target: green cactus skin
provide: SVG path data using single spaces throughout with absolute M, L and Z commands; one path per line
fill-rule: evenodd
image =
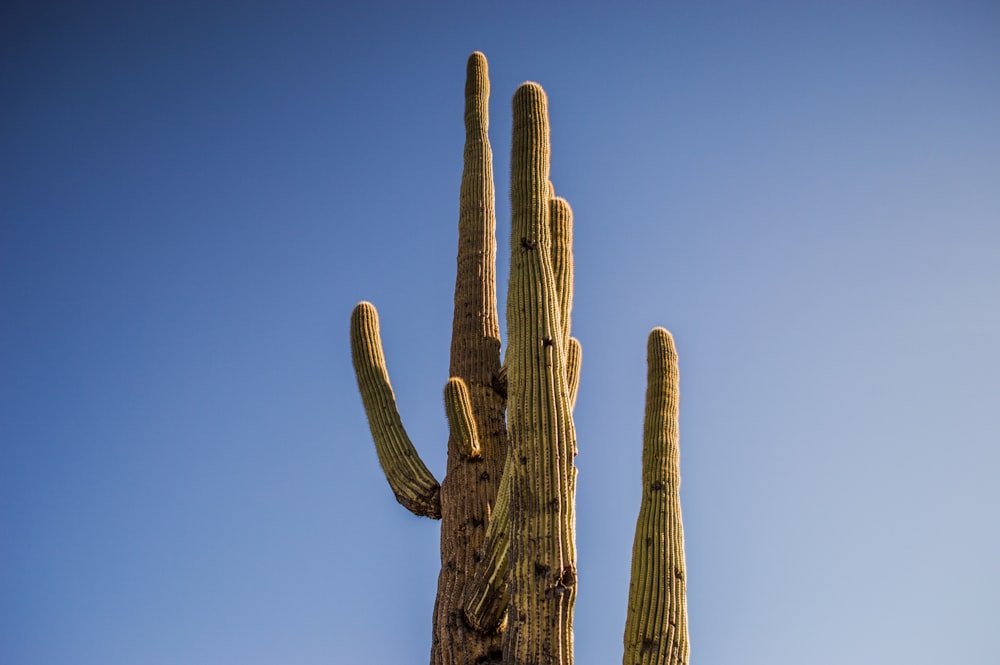
M 634 540 L 628 610 L 624 640 L 624 665 L 688 665 L 689 651 L 686 600 L 686 577 L 680 500 L 679 435 L 679 376 L 677 356 L 672 336 L 664 328 L 654 328 L 648 339 L 648 376 L 643 450 L 642 499 Z
M 388 481 L 399 503 L 418 516 L 426 516 L 436 519 L 441 518 L 440 486 L 419 457 L 402 424 L 387 371 L 379 333 L 379 321 L 375 306 L 363 301 L 355 307 L 351 319 L 351 337 L 352 357 L 359 386 L 379 460 Z
M 510 564 L 510 598 L 504 642 L 504 661 L 513 664 L 555 663 L 569 665 L 573 662 L 573 607 L 576 593 L 574 428 L 570 406 L 558 292 L 552 265 L 552 237 L 549 221 L 549 135 L 547 100 L 543 89 L 533 82 L 520 85 L 513 98 L 513 128 L 511 170 L 511 204 L 512 208 L 511 265 L 507 310 L 509 338 L 507 356 L 508 400 L 508 425 L 512 459 L 508 471 L 511 477 Z

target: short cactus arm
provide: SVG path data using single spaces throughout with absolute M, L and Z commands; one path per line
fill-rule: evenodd
M 648 342 L 648 379 L 643 451 L 642 500 L 634 540 L 628 610 L 624 640 L 624 665 L 687 665 L 689 654 L 687 623 L 684 542 L 680 503 L 679 436 L 679 376 L 676 352 L 672 336 L 663 327 L 651 331 Z
M 481 447 L 477 431 L 468 390 L 464 381 L 458 377 L 451 377 L 445 385 L 444 395 L 447 418 L 451 435 L 461 448 L 468 458 L 478 458 L 481 454 Z
M 376 309 L 371 303 L 361 302 L 355 308 L 351 317 L 351 341 L 352 355 L 356 376 L 380 463 L 391 488 L 400 504 L 418 516 L 425 516 L 437 519 L 441 518 L 440 486 L 418 455 L 403 426 L 389 379 L 379 333 L 379 323 Z

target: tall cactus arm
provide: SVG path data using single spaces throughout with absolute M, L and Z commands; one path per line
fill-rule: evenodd
M 570 408 L 574 408 L 579 384 L 579 374 L 582 358 L 582 349 L 578 340 L 571 337 L 571 325 L 573 298 L 574 266 L 572 246 L 573 238 L 573 215 L 571 207 L 565 199 L 556 196 L 550 181 L 549 218 L 552 242 L 552 263 L 559 305 L 561 329 L 561 342 L 565 350 L 566 360 L 567 383 L 569 394 Z
M 552 196 L 549 200 L 549 220 L 551 231 L 551 246 L 552 262 L 560 312 L 561 332 L 560 343 L 566 348 L 570 336 L 574 270 L 572 246 L 573 238 L 573 215 L 571 207 L 565 199 L 554 196 L 554 189 L 550 188 Z
M 379 322 L 376 309 L 370 302 L 360 302 L 351 315 L 351 344 L 353 361 L 359 388 L 380 463 L 387 479 L 399 503 L 418 516 L 425 516 L 437 519 L 441 518 L 440 486 L 418 455 L 403 426 L 389 379 L 379 333 Z
M 679 375 L 676 350 L 672 336 L 664 328 L 655 328 L 650 334 L 648 342 L 648 378 L 643 452 L 642 499 L 634 540 L 628 610 L 624 640 L 624 665 L 687 665 L 689 656 L 683 527 L 681 519 L 679 453 Z
M 451 377 L 446 384 L 444 394 L 446 413 L 451 437 L 455 440 L 469 458 L 478 458 L 481 454 L 481 448 L 471 405 L 468 389 L 464 381 L 458 377 Z
M 573 661 L 572 636 L 573 608 L 576 592 L 574 430 L 568 397 L 565 352 L 559 338 L 562 332 L 557 291 L 552 266 L 548 200 L 549 136 L 547 101 L 541 86 L 527 82 L 519 87 L 513 98 L 513 132 L 511 166 L 511 205 L 512 213 L 511 262 L 507 309 L 508 333 L 508 424 L 511 452 L 510 605 L 504 641 L 504 662 L 570 665 Z
M 489 121 L 488 109 L 490 89 L 487 60 L 481 52 L 473 52 L 467 62 L 464 115 L 466 137 L 463 153 L 463 168 L 459 197 L 459 235 L 449 376 L 462 378 L 470 383 L 489 385 L 499 368 L 500 335 L 496 291 L 496 246 L 495 193 L 492 162 L 492 151 L 488 135 Z

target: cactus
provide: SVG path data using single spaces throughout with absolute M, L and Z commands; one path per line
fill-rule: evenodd
M 679 495 L 679 375 L 673 338 L 665 329 L 657 328 L 650 333 L 648 341 L 648 371 L 643 453 L 642 498 L 634 542 L 623 665 L 685 665 L 688 661 L 684 544 Z
M 356 374 L 380 464 L 399 503 L 418 515 L 441 519 L 441 568 L 434 612 L 431 665 L 573 664 L 573 611 L 577 579 L 575 541 L 576 436 L 572 413 L 579 383 L 582 349 L 571 333 L 573 286 L 573 214 L 568 202 L 556 196 L 549 174 L 549 124 L 546 94 L 537 83 L 524 83 L 514 94 L 511 172 L 511 268 L 506 312 L 509 337 L 506 355 L 501 364 L 495 280 L 496 247 L 492 155 L 488 135 L 489 85 L 486 58 L 478 51 L 469 57 L 465 93 L 466 138 L 460 199 L 458 252 L 450 368 L 443 395 L 449 431 L 446 476 L 439 485 L 421 461 L 401 422 L 386 368 L 375 307 L 362 301 L 351 316 L 351 345 Z M 636 536 L 626 638 L 625 663 L 687 663 L 687 643 L 677 466 L 676 357 L 668 332 L 658 328 L 651 334 L 643 477 L 643 499 Z

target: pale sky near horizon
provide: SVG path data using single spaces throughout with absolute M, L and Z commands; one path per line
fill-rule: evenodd
M 988 1 L 575 3 L 435 3 L 424 8 L 378 2 L 347 10 L 332 3 L 182 2 L 5 2 L 0 13 L 0 663 L 15 665 L 422 663 L 428 658 L 439 527 L 398 507 L 378 467 L 350 363 L 347 320 L 356 301 L 378 306 L 389 367 L 404 421 L 429 468 L 441 479 L 447 430 L 442 403 L 450 333 L 466 57 L 481 49 L 490 62 L 498 225 L 500 303 L 506 295 L 510 97 L 524 79 L 541 82 L 551 100 L 554 185 L 575 211 L 577 280 L 573 323 L 585 353 L 576 420 L 579 440 L 577 664 L 620 663 L 632 537 L 638 506 L 646 334 L 659 324 L 675 333 L 681 362 L 681 444 L 693 664 L 995 665 L 1000 598 L 1000 405 L 1000 6 Z

